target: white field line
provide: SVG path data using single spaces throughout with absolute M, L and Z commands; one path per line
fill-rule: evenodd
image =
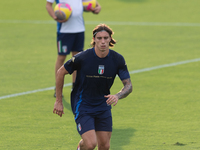
M 189 63 L 196 62 L 200 61 L 200 58 L 196 58 L 196 59 L 189 60 L 178 62 L 167 64 L 156 66 L 148 68 L 141 69 L 135 70 L 129 72 L 130 74 L 134 74 L 143 72 L 150 71 L 163 68 L 176 66 L 179 65 L 185 64 Z M 24 92 L 20 93 L 13 94 L 2 96 L 1 95 L 0 100 L 3 99 L 14 97 L 25 95 L 34 93 L 46 91 L 51 90 L 52 90 L 56 87 L 49 87 L 47 88 L 39 89 L 31 91 Z M 64 87 L 71 86 L 71 83 L 66 83 L 68 84 L 64 84 Z
M 37 90 L 30 91 L 19 93 L 13 94 L 2 96 L 0 97 L 0 101 L 2 99 L 14 97 L 25 95 L 34 93 L 41 92 L 45 91 L 52 90 L 56 87 L 54 86 L 55 87 L 50 87 L 41 89 L 37 89 Z M 68 84 L 64 84 L 64 87 L 69 86 L 72 84 L 70 83 L 66 83 Z
M 168 67 L 170 67 L 180 65 L 189 63 L 196 62 L 200 61 L 200 58 L 196 58 L 196 59 L 189 60 L 178 62 L 167 64 L 156 66 L 148 68 L 140 69 L 131 71 L 128 73 L 133 74 L 143 72 L 150 71 L 163 68 Z
M 200 27 L 200 23 L 189 23 L 173 22 L 126 22 L 120 21 L 122 22 L 118 21 L 85 21 L 85 25 L 86 24 L 96 25 L 100 23 L 104 23 L 110 25 L 121 25 L 138 26 L 178 26 L 195 27 Z M 0 20 L 0 23 L 5 23 L 22 24 L 56 24 L 56 22 L 52 20 L 48 20 L 44 21 L 40 20 Z

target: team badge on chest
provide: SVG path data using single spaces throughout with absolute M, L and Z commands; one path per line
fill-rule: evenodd
M 104 72 L 104 65 L 99 65 L 98 70 L 98 72 L 101 76 Z

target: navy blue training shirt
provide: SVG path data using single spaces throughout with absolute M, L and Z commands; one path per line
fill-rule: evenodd
M 65 69 L 71 74 L 72 74 L 74 70 L 77 70 L 77 75 L 75 85 L 73 90 L 71 94 L 71 104 L 72 110 L 76 119 L 81 111 L 91 113 L 98 113 L 98 112 L 111 109 L 111 106 L 107 105 L 106 100 L 108 99 L 103 96 L 110 94 L 110 89 L 117 74 L 121 80 L 130 78 L 130 76 L 123 56 L 113 50 L 109 49 L 109 54 L 104 58 L 99 58 L 96 54 L 93 47 L 92 48 L 79 53 L 73 57 L 64 64 Z

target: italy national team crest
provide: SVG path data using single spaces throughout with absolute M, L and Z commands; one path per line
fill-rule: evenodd
M 81 125 L 79 122 L 78 126 L 78 130 L 81 131 L 82 130 Z
M 98 72 L 101 76 L 104 72 L 104 65 L 99 65 L 98 70 Z
M 67 46 L 65 44 L 62 48 L 63 53 L 66 53 L 67 51 Z

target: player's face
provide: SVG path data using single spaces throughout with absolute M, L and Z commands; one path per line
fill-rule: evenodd
M 100 50 L 98 51 L 104 52 L 109 50 L 109 43 L 111 40 L 111 38 L 108 32 L 104 31 L 100 32 L 98 32 L 95 37 L 94 39 L 95 45 L 95 49 Z

